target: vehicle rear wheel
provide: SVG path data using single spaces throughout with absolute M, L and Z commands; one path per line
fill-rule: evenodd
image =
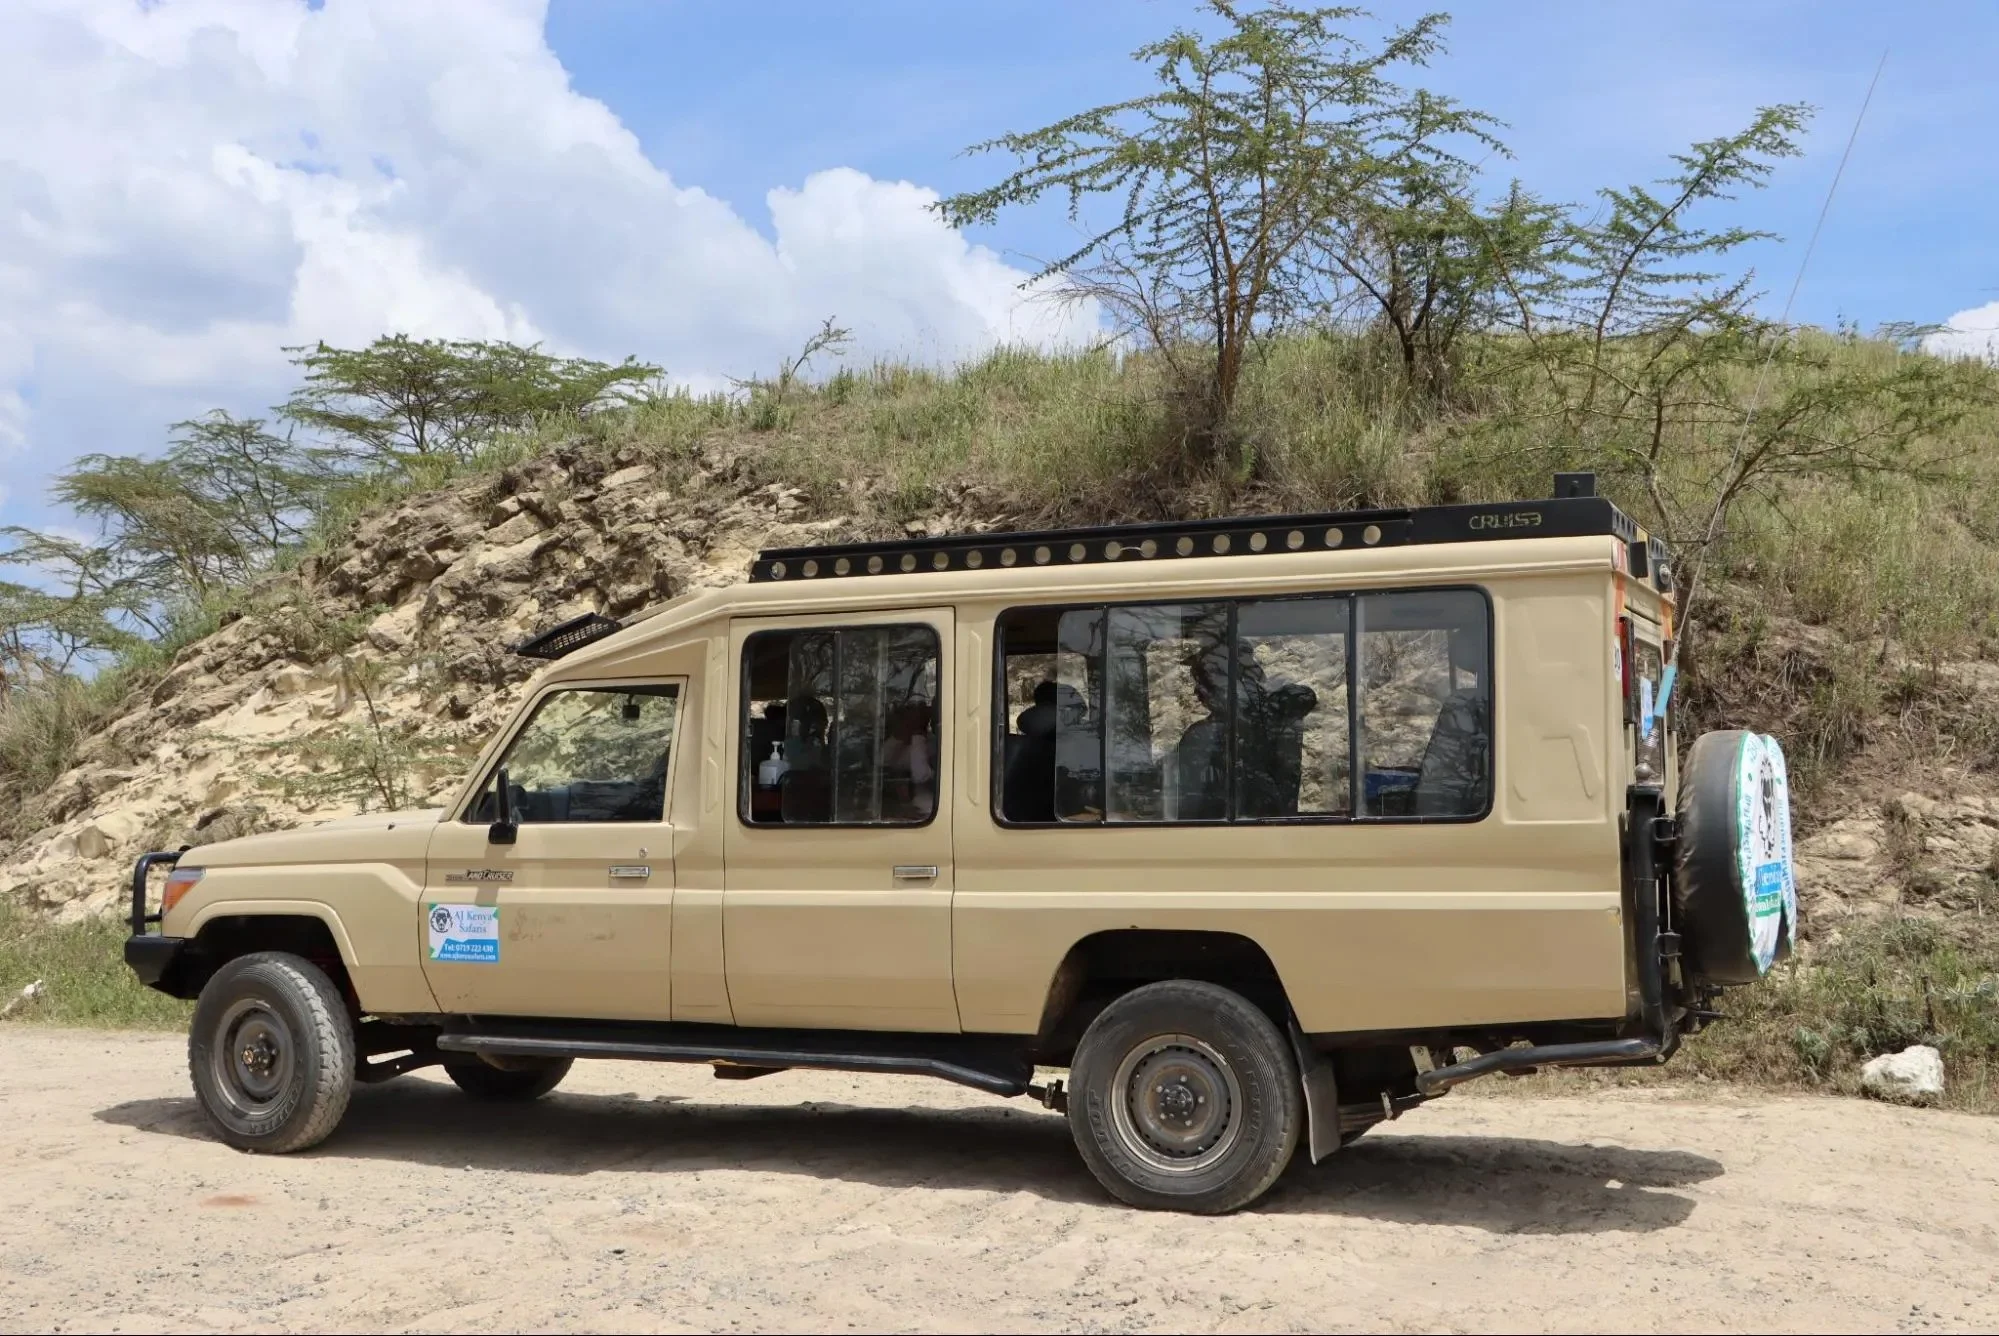
M 533 1100 L 553 1091 L 565 1077 L 574 1062 L 571 1058 L 507 1057 L 505 1067 L 497 1067 L 478 1057 L 447 1058 L 444 1063 L 446 1074 L 467 1095 L 480 1100 L 522 1102 Z
M 1143 986 L 1115 1000 L 1093 1022 L 1078 1045 L 1073 1066 L 1069 1117 L 1073 1139 L 1090 1170 L 1115 1197 L 1133 1206 L 1214 1214 L 1236 1210 L 1265 1193 L 1289 1164 L 1302 1133 L 1302 1094 L 1294 1057 L 1282 1033 L 1261 1010 L 1233 991 L 1208 983 L 1174 980 Z
M 347 1108 L 356 1064 L 353 1026 L 342 994 L 322 970 L 299 956 L 268 951 L 239 957 L 222 966 L 203 988 L 192 1019 L 189 1042 L 189 1075 L 202 1108 L 224 1143 L 250 1152 L 285 1153 L 313 1147 L 332 1132 Z

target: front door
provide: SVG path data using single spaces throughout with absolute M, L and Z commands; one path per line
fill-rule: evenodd
M 738 619 L 731 632 L 737 814 L 727 825 L 723 950 L 729 999 L 737 1024 L 951 1033 L 959 1028 L 951 971 L 952 832 L 950 708 L 953 617 L 947 609 L 803 618 Z
M 462 813 L 438 826 L 429 845 L 421 933 L 427 979 L 444 1011 L 469 1014 L 664 1020 L 670 1017 L 670 937 L 674 873 L 667 797 L 682 684 L 653 681 L 550 687 L 537 699 Z M 501 777 L 507 784 L 515 826 L 514 842 L 493 839 Z

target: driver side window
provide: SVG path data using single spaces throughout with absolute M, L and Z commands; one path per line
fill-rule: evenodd
M 466 820 L 489 823 L 497 817 L 496 782 L 501 769 L 508 775 L 514 818 L 522 824 L 558 823 L 657 822 L 664 819 L 666 780 L 677 713 L 678 687 L 669 683 L 565 689 L 546 695 L 506 749 Z

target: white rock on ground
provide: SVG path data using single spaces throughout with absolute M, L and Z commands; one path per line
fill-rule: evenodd
M 1897 1053 L 1878 1056 L 1866 1063 L 1862 1071 L 1862 1087 L 1870 1095 L 1896 1102 L 1917 1104 L 1937 1102 L 1944 1092 L 1944 1073 L 1941 1054 L 1936 1048 L 1917 1044 Z
M 17 1011 L 40 997 L 45 990 L 45 981 L 35 980 L 24 987 L 16 997 L 0 1009 L 0 1020 L 11 1016 Z

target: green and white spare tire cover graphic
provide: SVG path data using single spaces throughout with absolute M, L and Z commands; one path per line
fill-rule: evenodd
M 1759 975 L 1794 947 L 1797 915 L 1787 770 L 1780 743 L 1766 735 L 1743 733 L 1736 763 L 1737 862 L 1748 913 L 1750 947 Z
M 1680 849 L 1674 887 L 1675 926 L 1681 936 L 1684 962 L 1691 973 L 1711 984 L 1751 984 L 1794 948 L 1798 917 L 1787 767 L 1781 746 L 1774 738 L 1744 731 L 1706 733 L 1694 742 L 1682 771 L 1679 797 Z

